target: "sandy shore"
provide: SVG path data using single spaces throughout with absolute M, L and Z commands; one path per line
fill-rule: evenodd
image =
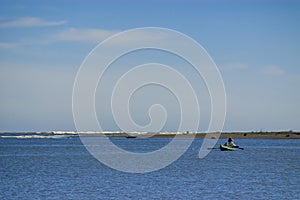
M 221 133 L 220 138 L 230 138 L 228 137 L 237 138 L 264 138 L 277 139 L 275 138 L 282 139 L 300 139 L 300 132 L 292 132 L 289 131 L 285 132 L 227 132 Z M 180 134 L 179 137 L 186 138 L 193 137 L 200 138 L 204 138 L 206 134 L 204 133 L 191 133 L 189 134 Z M 173 137 L 176 135 L 172 134 L 157 134 L 152 137 L 163 138 Z M 213 133 L 208 133 L 208 136 L 211 135 L 211 138 L 215 138 L 217 134 Z

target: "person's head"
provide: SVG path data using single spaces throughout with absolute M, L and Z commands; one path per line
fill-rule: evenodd
M 232 142 L 233 140 L 234 139 L 230 138 L 229 137 L 228 142 Z

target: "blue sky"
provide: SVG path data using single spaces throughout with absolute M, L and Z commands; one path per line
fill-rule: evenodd
M 222 75 L 226 90 L 227 98 L 227 114 L 224 127 L 224 131 L 300 130 L 300 95 L 299 91 L 300 79 L 300 24 L 300 1 L 236 1 L 232 0 L 216 1 L 144 1 L 13 1 L 0 1 L 0 131 L 20 131 L 75 130 L 72 114 L 72 89 L 76 74 L 82 62 L 89 52 L 100 42 L 111 35 L 128 29 L 151 26 L 169 28 L 179 31 L 193 38 L 205 48 L 217 65 Z M 158 99 L 162 100 L 170 113 L 164 131 L 174 131 L 178 126 L 179 118 L 177 114 L 178 110 L 172 108 L 177 105 L 173 97 L 168 97 L 166 91 L 158 91 L 155 101 L 151 100 L 149 93 L 155 89 L 150 87 L 149 91 L 136 96 L 137 100 L 143 102 L 135 105 L 133 117 L 139 124 L 147 124 L 147 117 L 145 113 L 148 107 Z M 106 130 L 117 130 L 116 124 L 112 121 L 111 116 L 102 114 L 104 107 L 99 100 L 98 111 L 98 118 Z M 199 130 L 205 130 L 209 119 L 207 97 L 203 97 L 203 116 Z M 121 70 L 117 67 L 110 72 L 111 76 L 117 76 Z M 197 95 L 201 97 L 203 86 L 200 80 L 199 86 L 194 86 L 200 91 Z M 186 77 L 192 81 L 194 77 Z M 108 79 L 108 89 L 111 83 Z

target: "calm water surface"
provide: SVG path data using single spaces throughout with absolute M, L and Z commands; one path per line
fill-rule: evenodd
M 215 199 L 219 198 L 224 199 L 300 199 L 300 140 L 280 139 L 236 139 L 236 143 L 246 149 L 233 152 L 222 152 L 214 149 L 205 159 L 199 159 L 197 155 L 203 139 L 196 139 L 186 153 L 178 160 L 171 165 L 161 170 L 144 174 L 135 174 L 119 172 L 106 166 L 99 162 L 90 155 L 82 144 L 79 138 L 43 139 L 18 139 L 6 138 L 0 140 L 0 199 Z M 161 147 L 168 143 L 170 139 L 116 139 L 112 140 L 121 147 L 128 150 L 140 152 L 150 151 Z M 219 143 L 226 141 L 220 139 Z

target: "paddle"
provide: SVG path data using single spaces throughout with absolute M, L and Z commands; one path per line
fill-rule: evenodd
M 243 150 L 245 149 L 238 146 L 234 146 L 233 148 L 237 148 Z
M 243 150 L 245 149 L 238 146 L 234 146 L 233 148 L 237 148 L 241 150 Z M 208 148 L 209 150 L 214 149 L 221 149 L 219 147 L 216 147 L 212 148 Z

